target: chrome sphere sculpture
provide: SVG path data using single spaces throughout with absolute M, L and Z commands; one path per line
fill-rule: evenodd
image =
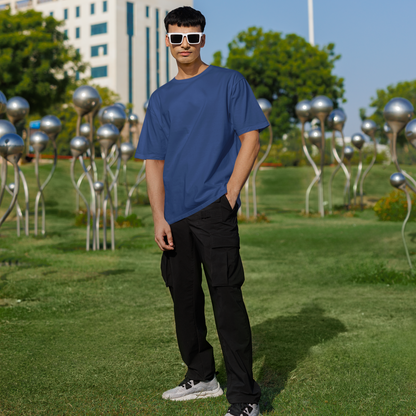
M 412 208 L 412 201 L 409 193 L 406 187 L 406 179 L 404 175 L 399 172 L 395 172 L 390 177 L 390 184 L 397 189 L 399 189 L 405 192 L 407 201 L 407 208 L 408 208 L 406 217 L 403 223 L 401 232 L 407 258 L 410 268 L 413 269 L 413 266 L 410 257 L 408 249 L 405 238 L 405 228 L 408 221 L 410 217 Z
M 261 98 L 257 100 L 259 105 L 267 119 L 269 123 L 269 139 L 267 147 L 263 155 L 258 161 L 254 167 L 253 172 L 252 180 L 253 194 L 253 214 L 256 219 L 257 217 L 257 206 L 256 183 L 256 179 L 257 173 L 261 165 L 267 157 L 271 149 L 273 138 L 273 133 L 269 118 L 272 109 L 272 105 L 267 99 Z M 247 214 L 247 208 L 249 208 L 249 200 L 250 199 L 246 198 L 246 216 Z M 247 178 L 246 185 L 247 183 L 246 190 L 248 194 L 249 180 Z
M 416 148 L 416 119 L 412 119 L 406 126 L 405 131 L 405 136 L 408 142 L 415 148 Z
M 346 115 L 343 110 L 339 109 L 334 109 L 329 115 L 327 121 L 328 126 L 333 130 L 332 135 L 331 145 L 332 149 L 332 153 L 334 157 L 337 162 L 337 165 L 330 177 L 328 198 L 329 200 L 329 211 L 331 215 L 333 211 L 332 206 L 332 184 L 336 174 L 341 167 L 346 177 L 346 181 L 350 180 L 349 179 L 349 173 L 343 161 L 344 157 L 345 143 L 343 132 L 344 125 L 347 119 Z M 337 153 L 336 146 L 335 135 L 336 131 L 340 132 L 342 141 L 342 147 L 341 156 Z M 345 192 L 344 195 L 344 204 L 347 208 L 350 202 L 345 199 Z
M 7 106 L 7 99 L 3 92 L 1 90 L 0 93 L 0 115 L 6 112 Z
M 318 127 L 316 127 L 309 131 L 308 136 L 309 141 L 319 149 L 321 149 L 322 145 L 322 132 L 320 128 Z
M 101 122 L 104 124 L 110 123 L 116 126 L 120 133 L 124 126 L 127 119 L 124 109 L 123 109 L 118 105 L 111 105 L 113 106 L 106 107 L 102 114 L 101 118 Z
M 131 159 L 133 156 L 135 152 L 135 147 L 130 143 L 122 143 L 120 147 L 120 151 L 122 160 L 123 161 L 124 183 L 127 197 L 125 215 L 127 216 L 129 212 L 130 204 L 130 200 L 128 184 L 127 177 L 127 161 Z
M 99 106 L 101 98 L 98 92 L 93 86 L 84 85 L 77 88 L 73 94 L 73 101 L 76 112 L 81 117 L 95 110 Z
M 35 202 L 35 220 L 34 235 L 38 235 L 38 221 L 39 201 L 43 202 L 42 203 L 42 233 L 44 236 L 46 231 L 45 226 L 45 204 L 43 190 L 42 186 L 40 182 L 39 171 L 39 166 L 40 154 L 47 146 L 49 141 L 49 137 L 42 131 L 38 131 L 30 136 L 30 144 L 33 148 L 35 152 L 35 173 L 37 181 L 38 187 L 38 191 Z
M 120 134 L 118 128 L 112 124 L 104 124 L 97 130 L 97 138 L 100 144 L 103 163 L 104 179 L 103 181 L 105 186 L 106 194 L 103 203 L 103 250 L 107 250 L 106 221 L 106 216 L 107 200 L 110 204 L 111 226 L 111 249 L 115 251 L 115 233 L 114 228 L 115 224 L 115 212 L 111 194 L 111 189 L 108 183 L 108 178 L 107 157 L 110 150 L 118 140 Z
M 131 127 L 132 126 L 137 126 L 139 123 L 139 118 L 136 114 L 132 113 L 128 115 L 128 121 Z
M 348 162 L 348 178 L 345 185 L 344 190 L 344 201 L 348 201 L 348 208 L 350 205 L 350 184 L 352 173 L 351 164 L 351 160 L 354 154 L 354 150 L 353 147 L 349 146 L 345 146 L 344 153 L 344 157 Z
M 16 208 L 16 222 L 17 228 L 16 226 L 17 235 L 19 238 L 21 234 L 21 230 L 20 221 L 23 217 L 23 214 L 20 208 L 18 200 L 17 199 L 15 204 Z M 14 195 L 15 188 L 15 184 L 14 183 L 10 183 L 6 188 L 9 194 L 12 196 Z
M 93 224 L 95 225 L 95 193 L 93 190 L 91 197 L 91 208 L 85 196 L 82 193 L 75 180 L 75 162 L 77 158 L 82 166 L 85 173 L 87 169 L 84 163 L 82 155 L 90 148 L 90 144 L 89 140 L 82 136 L 75 136 L 70 142 L 70 147 L 72 156 L 70 173 L 72 182 L 77 192 L 83 201 L 86 207 L 87 213 L 87 224 L 86 247 L 86 251 L 90 251 L 90 239 L 91 217 L 91 210 L 93 215 Z M 95 227 L 93 225 L 92 247 L 94 251 L 96 247 Z M 91 178 L 89 174 L 86 175 L 91 183 Z
M 325 152 L 325 121 L 328 116 L 333 109 L 333 103 L 328 97 L 324 96 L 316 96 L 311 102 L 311 111 L 313 116 L 319 119 L 321 127 L 322 133 L 322 143 L 320 148 L 321 158 L 319 180 L 318 184 L 319 186 L 319 201 L 321 217 L 324 217 L 324 207 L 323 184 L 324 158 Z
M 28 101 L 26 99 L 16 96 L 18 97 L 13 97 L 9 99 L 7 103 L 7 107 L 6 111 L 8 119 L 15 125 L 21 121 L 29 114 L 30 108 Z
M 80 127 L 80 135 L 89 139 L 91 132 L 90 124 L 88 123 L 83 123 Z M 94 134 L 94 130 L 93 128 L 93 132 Z
M 143 105 L 143 109 L 146 114 L 148 107 L 149 103 L 149 99 L 148 101 L 147 99 Z
M 96 244 L 98 251 L 100 248 L 99 236 L 100 222 L 100 215 L 101 215 L 100 211 L 101 201 L 100 202 L 101 195 L 104 189 L 104 185 L 103 182 L 97 181 L 93 183 L 93 185 L 96 196 L 97 202 L 97 210 L 96 221 L 95 225 L 96 229 L 95 233 L 96 237 Z
M 396 149 L 397 141 L 397 136 L 406 125 L 413 117 L 414 111 L 413 105 L 406 99 L 398 97 L 399 98 L 394 98 L 387 103 L 384 109 L 383 113 L 385 120 L 392 131 L 391 146 L 391 154 L 392 160 L 395 164 L 398 171 L 404 175 L 411 183 L 406 183 L 412 191 L 416 193 L 416 181 L 399 166 Z
M 14 206 L 16 202 L 19 191 L 19 186 L 20 182 L 19 177 L 19 171 L 18 162 L 23 152 L 24 148 L 24 142 L 21 137 L 14 133 L 9 133 L 0 138 L 0 156 L 11 163 L 14 168 L 14 180 L 15 186 L 12 199 L 10 204 L 8 208 L 3 216 L 0 220 L 0 227 L 4 222 L 12 211 Z
M 115 102 L 117 103 L 114 103 L 114 105 L 120 107 L 124 112 L 126 111 L 126 107 L 123 103 L 119 102 Z
M 107 106 L 103 106 L 105 107 L 101 107 L 97 113 L 97 117 L 101 125 L 104 124 L 105 124 L 102 120 L 102 116 L 104 112 L 107 108 Z
M 301 100 L 303 101 L 298 102 L 295 108 L 296 115 L 301 122 L 301 135 L 302 145 L 303 151 L 307 159 L 311 165 L 314 171 L 315 175 L 311 183 L 308 187 L 306 192 L 305 203 L 305 212 L 308 216 L 309 212 L 309 198 L 310 192 L 313 186 L 319 179 L 320 172 L 317 166 L 311 156 L 306 145 L 305 136 L 305 123 L 312 120 L 312 115 L 310 101 L 306 100 Z
M 363 163 L 362 162 L 362 149 L 365 143 L 365 137 L 360 133 L 355 133 L 351 138 L 351 142 L 353 146 L 357 148 L 359 151 L 359 158 L 360 156 L 358 167 L 356 178 L 354 182 L 353 188 L 354 200 L 354 205 L 356 205 L 356 201 L 358 184 L 361 175 Z
M 364 190 L 363 192 L 365 178 L 375 163 L 377 155 L 377 143 L 375 137 L 375 133 L 377 129 L 377 124 L 372 120 L 368 119 L 363 121 L 361 126 L 361 130 L 371 138 L 373 142 L 374 148 L 374 152 L 373 157 L 369 165 L 363 174 L 360 183 L 360 198 L 361 210 L 364 208 L 363 199 Z

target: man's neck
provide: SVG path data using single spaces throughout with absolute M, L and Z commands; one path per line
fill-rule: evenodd
M 191 78 L 200 74 L 209 67 L 200 59 L 190 64 L 182 64 L 178 63 L 178 73 L 175 78 L 175 79 L 180 80 Z

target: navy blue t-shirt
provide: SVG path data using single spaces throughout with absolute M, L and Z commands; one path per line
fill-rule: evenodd
M 243 76 L 237 71 L 210 66 L 200 74 L 192 78 L 180 80 L 173 79 L 155 91 L 151 96 L 135 156 L 139 159 L 165 160 L 163 176 L 165 191 L 165 219 L 170 225 L 199 211 L 227 193 L 227 184 L 233 171 L 234 166 L 241 144 L 239 136 L 249 131 L 265 129 L 268 125 L 267 120 L 259 106 L 249 85 Z

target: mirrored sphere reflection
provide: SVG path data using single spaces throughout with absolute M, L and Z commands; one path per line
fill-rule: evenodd
M 123 103 L 119 102 L 114 103 L 115 106 L 119 106 L 124 112 L 126 111 L 126 107 Z
M 344 126 L 347 119 L 345 112 L 341 109 L 334 109 L 329 115 L 327 121 L 329 128 L 330 128 L 337 131 L 342 131 Z
M 123 109 L 119 106 L 114 105 L 112 106 L 106 107 L 100 119 L 104 125 L 105 124 L 110 123 L 116 126 L 119 130 L 120 131 L 122 130 L 125 124 L 127 118 L 125 113 Z
M 40 130 L 47 134 L 50 140 L 55 140 L 57 136 L 62 130 L 62 126 L 61 122 L 59 118 L 53 115 L 48 115 L 44 117 L 41 120 Z
M 128 121 L 131 127 L 132 126 L 137 126 L 139 123 L 139 118 L 136 114 L 132 113 L 128 115 Z
M 319 148 L 321 148 L 322 142 L 322 133 L 320 128 L 318 127 L 315 128 L 309 131 L 308 136 L 308 138 L 311 143 Z
M 406 138 L 411 145 L 416 148 L 416 119 L 412 119 L 406 126 L 405 133 Z
M 90 125 L 89 123 L 83 123 L 80 127 L 80 135 L 86 137 L 88 140 L 91 132 Z
M 85 137 L 81 136 L 75 136 L 70 142 L 71 153 L 73 157 L 77 157 L 81 155 L 87 151 L 90 146 L 89 142 Z
M 30 141 L 29 139 L 30 144 L 36 152 L 37 152 L 41 153 L 46 147 L 49 141 L 49 137 L 43 132 L 41 131 L 37 131 L 30 136 Z
M 351 142 L 356 148 L 360 150 L 364 146 L 365 142 L 365 138 L 364 138 L 363 134 L 359 133 L 354 133 L 351 138 Z
M 1 119 L 0 122 L 0 138 L 2 137 L 6 134 L 12 133 L 16 133 L 16 129 L 15 127 L 11 122 L 7 120 Z
M 350 146 L 345 146 L 344 152 L 344 156 L 347 160 L 351 160 L 353 156 L 354 152 L 354 149 Z
M 375 133 L 377 129 L 377 125 L 373 120 L 369 119 L 365 120 L 364 120 L 361 125 L 361 130 L 366 134 L 370 136 L 373 136 Z
M 29 114 L 30 108 L 29 104 L 27 100 L 21 97 L 13 97 L 8 100 L 7 105 L 6 111 L 8 119 L 14 124 L 16 124 L 25 118 Z
M 319 118 L 322 117 L 327 117 L 333 109 L 333 103 L 328 97 L 324 96 L 317 96 L 311 100 L 311 107 L 312 115 Z
M 10 191 L 14 192 L 15 186 L 15 184 L 14 183 L 10 183 L 8 186 L 10 190 Z
M 95 182 L 94 182 L 93 186 L 95 191 L 98 195 L 100 195 L 104 189 L 104 183 L 99 181 Z
M 126 162 L 134 155 L 135 151 L 135 147 L 130 143 L 122 143 L 120 147 L 121 157 L 124 162 Z
M 14 133 L 8 133 L 3 136 L 0 140 L 0 156 L 5 158 L 12 163 L 17 163 L 24 149 L 24 142 L 22 138 L 18 135 Z
M 405 184 L 406 181 L 404 176 L 402 173 L 398 172 L 394 173 L 390 176 L 390 183 L 393 187 L 398 188 L 404 184 Z
M 77 88 L 73 94 L 73 103 L 78 114 L 81 116 L 85 115 L 93 111 L 99 106 L 101 101 L 100 96 L 98 92 L 93 86 L 84 85 Z
M 144 103 L 143 108 L 143 109 L 146 114 L 148 108 L 149 102 L 149 100 L 148 100 Z
M 103 149 L 107 151 L 114 145 L 117 140 L 119 136 L 119 131 L 115 125 L 111 124 L 103 124 L 97 131 L 97 138 L 100 143 L 100 145 Z
M 297 116 L 302 123 L 304 123 L 312 119 L 311 105 L 309 100 L 302 100 L 296 104 L 295 111 Z
M 414 110 L 413 105 L 405 98 L 398 97 L 390 100 L 386 105 L 383 112 L 384 117 L 394 133 L 398 134 L 405 126 L 409 122 L 413 116 Z
M 257 100 L 258 103 L 263 112 L 266 116 L 267 117 L 269 116 L 272 108 L 272 105 L 267 99 L 261 98 Z

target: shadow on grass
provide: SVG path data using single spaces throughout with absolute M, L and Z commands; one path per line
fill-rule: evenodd
M 325 311 L 317 305 L 312 305 L 303 308 L 297 315 L 283 316 L 267 320 L 252 328 L 253 342 L 253 360 L 263 362 L 257 380 L 263 390 L 260 405 L 262 412 L 274 411 L 273 402 L 276 397 L 284 388 L 291 372 L 296 369 L 298 363 L 306 358 L 311 347 L 335 338 L 338 334 L 346 331 L 345 325 L 339 320 L 324 315 Z M 224 381 L 225 367 L 222 362 L 219 379 L 222 385 Z

